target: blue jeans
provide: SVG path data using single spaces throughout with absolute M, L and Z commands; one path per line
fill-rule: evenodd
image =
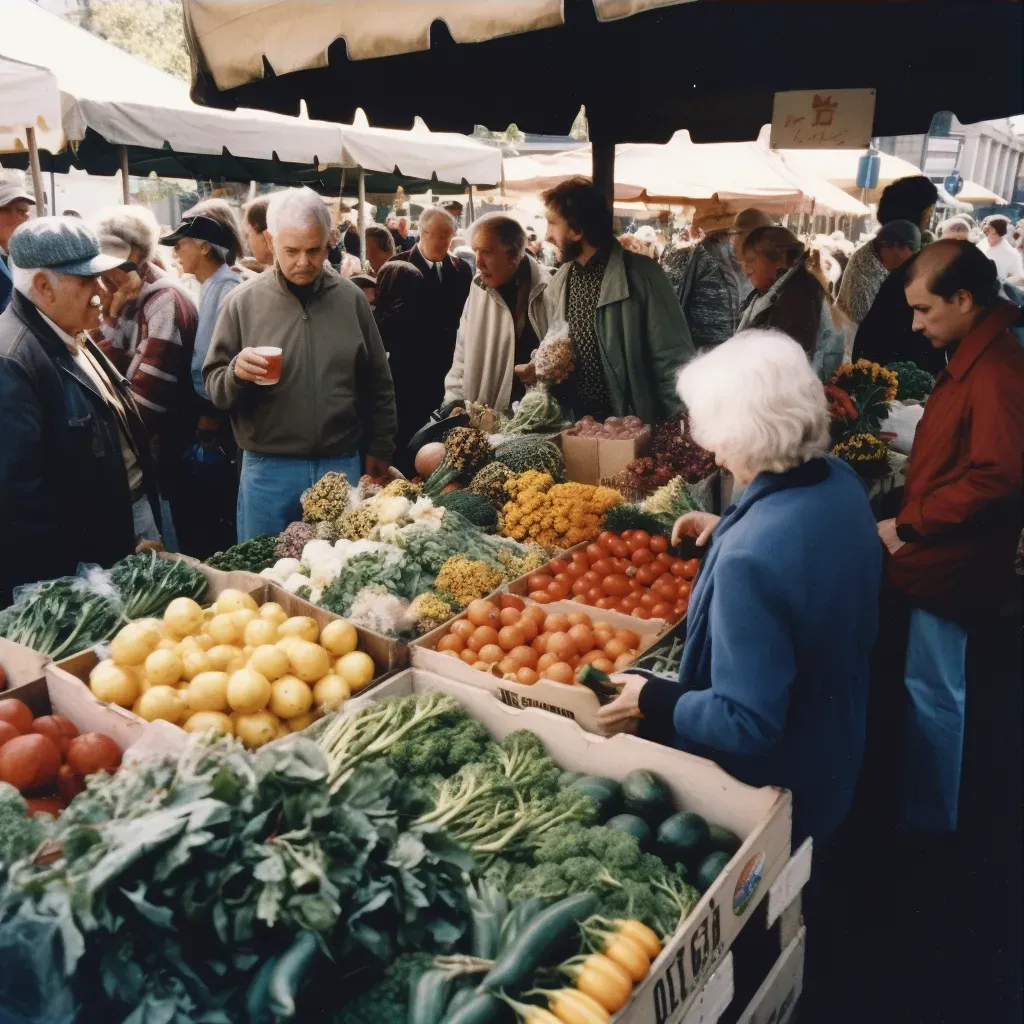
M 237 507 L 237 535 L 240 542 L 262 535 L 281 533 L 289 523 L 301 519 L 301 494 L 327 473 L 333 471 L 345 474 L 353 487 L 357 487 L 361 472 L 361 460 L 358 454 L 315 459 L 265 454 L 243 451 Z
M 967 632 L 957 624 L 920 609 L 914 609 L 911 614 L 905 669 L 905 684 L 911 702 L 908 714 L 903 777 L 903 814 L 905 822 L 912 827 L 940 832 L 953 832 L 956 828 L 964 736 Z

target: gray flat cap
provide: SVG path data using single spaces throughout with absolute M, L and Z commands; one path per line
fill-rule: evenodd
M 60 274 L 79 276 L 95 276 L 124 265 L 126 261 L 123 255 L 103 254 L 96 233 L 80 218 L 54 216 L 37 218 L 22 225 L 11 235 L 8 246 L 10 258 L 17 267 L 27 270 L 47 269 Z
M 23 188 L 12 183 L 6 182 L 0 182 L 0 208 L 7 206 L 19 200 L 28 202 L 35 206 L 35 198 Z
M 907 220 L 894 220 L 880 228 L 874 240 L 881 244 L 905 246 L 915 252 L 921 248 L 922 242 L 922 236 L 918 226 Z

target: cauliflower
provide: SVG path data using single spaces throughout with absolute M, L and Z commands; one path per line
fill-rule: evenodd
M 259 574 L 277 582 L 282 583 L 292 575 L 299 573 L 301 566 L 299 558 L 282 558 L 277 561 L 273 567 L 264 570 Z
M 378 585 L 371 585 L 364 588 L 356 595 L 347 617 L 351 623 L 381 634 L 395 634 L 401 632 L 408 608 L 407 602 L 389 592 L 385 587 Z
M 310 577 L 298 573 L 294 573 L 283 581 L 282 585 L 284 589 L 293 594 L 297 594 L 301 588 L 308 588 L 311 582 Z
M 321 560 L 311 567 L 310 578 L 311 584 L 322 589 L 328 586 L 342 570 L 342 562 L 340 558 L 333 557 Z
M 336 520 L 349 509 L 350 499 L 350 488 L 348 480 L 344 474 L 332 471 L 326 474 L 301 496 L 301 502 L 304 521 L 311 523 L 326 520 Z
M 334 556 L 334 548 L 332 542 L 325 540 L 315 539 L 308 542 L 304 547 L 301 554 L 301 562 L 306 565 L 313 567 L 318 562 Z
M 377 516 L 378 524 L 386 524 L 395 523 L 406 517 L 412 505 L 407 498 L 399 496 L 381 497 L 372 500 L 372 507 Z
M 413 522 L 426 524 L 432 530 L 439 530 L 446 510 L 442 507 L 435 507 L 431 499 L 421 496 L 412 506 L 409 511 L 409 516 Z

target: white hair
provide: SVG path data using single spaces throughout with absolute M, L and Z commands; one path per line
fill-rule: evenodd
M 430 224 L 436 221 L 441 221 L 449 228 L 452 233 L 456 232 L 457 226 L 455 221 L 448 212 L 439 207 L 434 206 L 424 209 L 419 218 L 419 228 L 421 232 L 429 228 Z
M 314 226 L 320 229 L 322 244 L 326 244 L 333 226 L 330 212 L 320 197 L 308 187 L 282 190 L 273 194 L 267 209 L 267 231 L 276 238 L 281 227 L 286 224 L 305 226 Z
M 525 229 L 519 221 L 506 214 L 495 212 L 483 216 L 474 221 L 469 230 L 469 240 L 471 247 L 479 228 L 486 227 L 492 230 L 498 244 L 514 255 L 517 262 L 521 261 L 526 251 L 527 237 Z
M 58 274 L 47 268 L 37 268 L 27 269 L 18 267 L 11 261 L 10 266 L 13 282 L 13 288 L 34 302 L 36 298 L 36 290 L 33 282 L 37 274 L 43 274 L 50 283 L 56 287 L 58 283 Z
M 99 213 L 91 224 L 98 235 L 112 235 L 131 247 L 141 249 L 143 261 L 149 261 L 155 255 L 160 235 L 160 229 L 155 216 L 146 206 L 121 206 L 107 207 Z
M 815 374 L 802 347 L 782 331 L 757 329 L 743 332 L 690 362 L 680 371 L 676 389 L 689 413 L 691 431 L 698 444 L 714 453 L 719 461 L 753 474 L 763 471 L 782 473 L 829 451 L 829 419 L 823 386 Z

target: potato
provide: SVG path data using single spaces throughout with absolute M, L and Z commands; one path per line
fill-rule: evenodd
M 287 620 L 288 616 L 279 603 L 275 602 L 268 602 L 260 607 L 259 612 L 259 616 L 263 619 L 270 621 L 277 627 Z
M 117 664 L 129 667 L 143 664 L 147 656 L 156 649 L 161 639 L 160 633 L 147 619 L 130 623 L 121 629 L 111 642 L 110 647 L 111 658 Z
M 287 650 L 291 672 L 304 682 L 311 684 L 328 673 L 330 669 L 330 658 L 326 650 L 315 643 L 303 640 L 290 645 Z
M 247 659 L 240 653 L 237 657 L 233 659 L 225 666 L 224 671 L 230 675 L 247 667 Z
M 290 733 L 299 732 L 306 728 L 316 720 L 314 716 L 311 712 L 307 712 L 290 719 L 285 723 Z
M 244 715 L 252 715 L 265 708 L 271 697 L 271 684 L 267 678 L 250 669 L 243 669 L 232 674 L 228 681 L 227 690 L 227 702 L 233 710 Z
M 215 645 L 212 637 L 205 633 L 198 633 L 193 639 L 194 644 L 202 651 L 208 651 Z
M 287 723 L 283 722 L 278 722 L 276 736 L 275 734 L 275 739 L 283 739 L 291 735 L 291 731 L 288 727 Z
M 183 672 L 183 663 L 177 654 L 170 650 L 159 648 L 147 657 L 144 664 L 145 676 L 153 685 L 174 685 L 181 679 Z
M 318 680 L 313 689 L 313 701 L 317 707 L 332 711 L 336 711 L 351 696 L 351 691 L 347 682 L 338 675 L 331 673 Z
M 182 658 L 182 678 L 187 682 L 201 673 L 215 670 L 213 663 L 206 653 L 196 648 L 185 653 Z
M 203 610 L 196 601 L 186 597 L 180 597 L 171 601 L 164 613 L 163 620 L 170 633 L 177 636 L 184 637 L 198 633 L 202 628 L 204 623 Z
M 235 734 L 245 746 L 251 749 L 260 747 L 278 737 L 278 721 L 269 711 L 258 711 L 251 714 L 239 714 L 234 719 L 234 726 Z
M 218 671 L 225 671 L 230 663 L 241 657 L 241 651 L 239 647 L 228 645 L 217 645 L 209 649 L 206 653 L 214 669 Z
M 210 671 L 202 673 L 194 677 L 189 683 L 185 693 L 185 698 L 189 707 L 194 711 L 224 712 L 228 709 L 227 692 L 229 676 L 223 672 Z
M 258 611 L 248 608 L 243 608 L 227 614 L 229 614 L 232 620 L 243 634 L 247 625 L 258 618 Z
M 315 620 L 310 617 L 296 616 L 285 620 L 279 627 L 279 633 L 281 637 L 296 636 L 313 643 L 317 641 L 319 634 L 319 628 Z
M 320 645 L 326 649 L 334 658 L 338 658 L 354 651 L 358 646 L 358 635 L 354 626 L 344 620 L 334 620 L 324 627 L 320 637 Z
M 189 716 L 182 726 L 187 733 L 202 733 L 212 730 L 224 735 L 234 735 L 234 724 L 228 715 L 213 711 L 197 711 Z
M 279 638 L 278 627 L 276 623 L 264 618 L 254 618 L 244 629 L 243 639 L 245 644 L 255 647 L 275 644 Z
M 289 719 L 307 712 L 312 704 L 313 696 L 310 687 L 303 681 L 291 675 L 285 675 L 271 684 L 271 695 L 269 708 L 272 713 L 283 719 Z
M 218 596 L 214 606 L 217 614 L 229 613 L 245 609 L 258 613 L 258 606 L 255 601 L 250 595 L 234 589 L 227 589 Z
M 334 670 L 348 685 L 351 692 L 355 693 L 367 686 L 373 680 L 376 670 L 372 658 L 364 652 L 354 651 L 338 659 Z
M 261 674 L 272 682 L 287 673 L 289 669 L 289 660 L 286 650 L 272 645 L 262 645 L 255 649 L 249 659 L 248 667 Z
M 148 721 L 152 721 L 160 719 L 176 724 L 184 715 L 186 711 L 185 701 L 180 693 L 172 687 L 157 685 L 149 688 L 136 702 L 135 711 L 139 716 Z
M 111 660 L 99 661 L 90 673 L 89 684 L 91 691 L 99 700 L 116 704 L 129 709 L 140 696 L 140 685 L 135 673 Z
M 239 628 L 231 614 L 217 614 L 210 622 L 206 624 L 205 631 L 214 641 L 218 645 L 228 645 L 241 646 L 243 630 Z
M 161 640 L 157 646 L 157 651 L 175 651 L 179 645 L 177 640 L 165 637 L 165 638 Z

